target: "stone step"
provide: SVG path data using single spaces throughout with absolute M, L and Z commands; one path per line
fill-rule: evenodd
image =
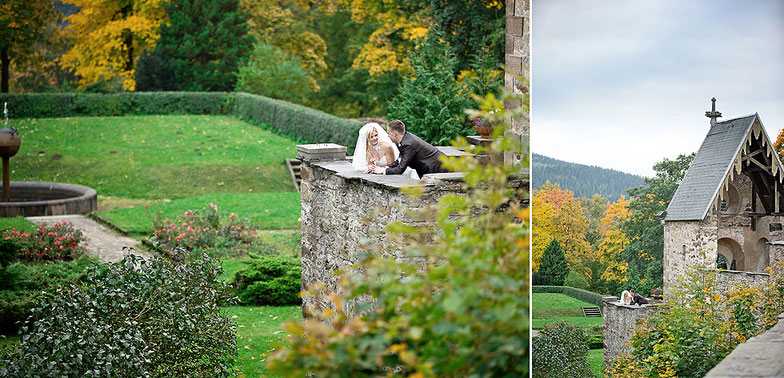
M 585 317 L 602 317 L 601 311 L 600 311 L 599 307 L 581 307 L 583 313 Z
M 300 173 L 301 167 L 301 161 L 297 159 L 286 159 L 286 164 L 296 189 L 299 191 L 300 189 L 301 177 Z

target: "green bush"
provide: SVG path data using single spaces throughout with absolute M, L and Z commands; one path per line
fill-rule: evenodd
M 590 368 L 587 358 L 588 354 L 587 340 L 581 328 L 562 321 L 550 324 L 541 330 L 538 336 L 534 338 L 532 348 L 533 356 L 532 377 L 593 377 L 594 375 Z
M 237 90 L 272 98 L 301 103 L 312 90 L 310 80 L 305 72 L 300 66 L 296 58 L 276 47 L 259 41 L 255 46 L 248 62 L 239 69 L 237 85 Z
M 0 268 L 0 310 L 0 333 L 7 334 L 15 333 L 19 326 L 18 322 L 23 321 L 31 314 L 31 310 L 36 302 L 42 295 L 42 291 L 49 291 L 80 282 L 84 277 L 88 269 L 98 265 L 98 260 L 87 255 L 83 255 L 74 261 L 68 261 L 34 264 L 13 263 L 4 268 Z
M 134 74 L 136 84 L 135 91 L 175 91 L 180 87 L 175 78 L 174 64 L 168 59 L 152 52 L 148 50 L 142 53 L 136 63 Z
M 570 271 L 567 275 L 564 281 L 564 286 L 568 286 L 577 288 L 582 289 L 588 289 L 589 285 L 588 281 L 585 276 L 579 273 L 574 271 Z
M 603 307 L 603 296 L 599 294 L 577 288 L 566 286 L 533 285 L 532 288 L 532 293 L 562 293 L 583 301 L 594 304 L 599 307 Z
M 295 258 L 280 256 L 258 256 L 252 255 L 252 259 L 246 262 L 246 267 L 236 273 L 232 282 L 236 289 L 237 294 L 243 304 L 266 305 L 298 305 L 302 303 L 299 294 L 301 287 L 301 262 L 299 258 Z
M 173 260 L 155 257 L 145 262 L 131 255 L 107 268 L 93 270 L 86 276 L 84 285 L 74 285 L 46 294 L 22 329 L 21 341 L 15 352 L 0 362 L 0 375 L 13 377 L 42 376 L 229 376 L 236 351 L 236 325 L 226 316 L 221 314 L 221 307 L 232 303 L 226 283 L 218 279 L 222 273 L 220 265 L 205 254 L 189 256 L 176 256 Z
M 361 124 L 334 116 L 320 111 L 280 100 L 240 92 L 236 94 L 236 103 L 235 114 L 244 120 L 258 125 L 262 124 L 271 126 L 280 133 L 311 143 L 334 143 L 348 147 L 348 154 L 352 154 L 354 149 Z
M 232 111 L 234 103 L 234 93 L 206 92 L 124 92 L 112 94 L 74 93 L 0 94 L 0 103 L 8 102 L 9 117 L 18 118 L 30 117 L 35 118 L 84 116 L 111 116 L 153 114 L 226 114 Z
M 577 288 L 565 286 L 564 285 L 562 293 L 573 297 L 580 300 L 594 304 L 600 307 L 604 306 L 603 305 L 603 296 L 599 294 Z

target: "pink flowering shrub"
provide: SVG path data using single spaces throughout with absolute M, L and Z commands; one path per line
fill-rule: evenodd
M 37 231 L 31 234 L 14 229 L 7 230 L 5 234 L 5 239 L 10 240 L 20 246 L 20 250 L 19 259 L 25 261 L 33 261 L 72 260 L 87 252 L 86 243 L 82 232 L 71 224 L 67 222 L 59 222 L 51 226 L 40 226 Z
M 246 217 L 241 219 L 234 213 L 219 212 L 217 204 L 209 203 L 208 207 L 204 207 L 200 210 L 187 210 L 175 219 L 164 218 L 159 214 L 153 217 L 153 225 L 154 231 L 151 238 L 159 247 L 168 252 L 172 251 L 176 248 L 182 248 L 189 251 L 200 250 L 210 250 L 214 252 L 223 252 L 229 255 L 237 255 L 246 251 L 256 239 L 255 234 L 256 230 Z

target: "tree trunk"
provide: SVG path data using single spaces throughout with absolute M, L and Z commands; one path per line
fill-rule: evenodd
M 10 46 L 5 46 L 7 47 L 0 48 L 0 63 L 2 66 L 1 81 L 0 88 L 0 92 L 5 93 L 9 93 L 9 67 L 10 63 L 9 54 Z

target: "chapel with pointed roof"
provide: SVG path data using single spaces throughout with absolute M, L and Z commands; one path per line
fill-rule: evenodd
M 784 260 L 784 236 L 781 231 L 784 220 L 784 169 L 758 114 L 745 116 L 718 122 L 721 113 L 716 111 L 714 98 L 713 110 L 705 113 L 711 120 L 711 125 L 702 144 L 663 216 L 664 228 L 664 292 L 669 293 L 673 285 L 688 268 L 697 265 L 719 269 L 720 279 L 728 285 L 743 281 L 760 282 L 767 279 L 766 269 L 777 261 Z

